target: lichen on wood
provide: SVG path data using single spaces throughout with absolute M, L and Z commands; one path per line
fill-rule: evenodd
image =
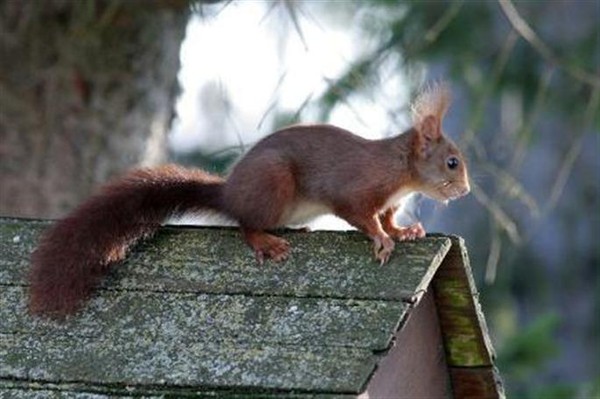
M 371 244 L 367 238 L 357 232 L 281 232 L 292 244 L 292 254 L 287 262 L 258 264 L 235 230 L 228 228 L 165 227 L 154 236 L 133 248 L 126 261 L 116 266 L 84 310 L 61 323 L 30 317 L 26 310 L 27 275 L 29 255 L 47 222 L 0 218 L 0 336 L 0 393 L 4 388 L 25 393 L 28 388 L 75 392 L 127 394 L 128 390 L 147 395 L 190 392 L 248 394 L 258 391 L 268 396 L 280 392 L 292 398 L 296 391 L 306 395 L 344 396 L 359 393 L 392 343 L 392 337 L 405 320 L 411 305 L 405 301 L 426 289 L 450 245 L 448 238 L 437 237 L 399 244 L 388 264 L 381 266 L 372 257 Z

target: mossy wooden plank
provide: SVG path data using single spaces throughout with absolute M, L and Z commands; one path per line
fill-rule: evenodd
M 267 262 L 263 265 L 257 264 L 235 230 L 165 228 L 160 231 L 153 240 L 146 241 L 139 246 L 116 273 L 116 283 L 110 282 L 113 287 L 138 287 L 150 290 L 199 290 L 206 292 L 251 293 L 255 295 L 284 295 L 341 298 L 384 299 L 393 300 L 409 298 L 429 283 L 433 273 L 447 249 L 449 244 L 443 239 L 423 240 L 418 243 L 400 243 L 389 263 L 382 267 L 373 259 L 371 245 L 368 239 L 359 233 L 319 232 L 304 233 L 298 232 L 287 232 L 283 234 L 292 244 L 292 256 L 284 263 Z
M 135 398 L 142 397 L 146 399 L 185 398 L 199 398 L 208 399 L 212 398 L 227 399 L 345 399 L 357 398 L 355 394 L 316 393 L 258 389 L 242 389 L 234 391 L 229 389 L 219 390 L 204 390 L 193 387 L 183 387 L 171 386 L 167 387 L 139 386 L 130 385 L 126 386 L 97 385 L 78 383 L 58 383 L 18 381 L 6 381 L 0 380 L 0 397 L 4 398 L 19 399 L 43 398 L 78 399 Z
M 290 259 L 282 263 L 267 262 L 258 266 L 250 251 L 242 242 L 236 229 L 194 228 L 167 228 L 162 229 L 152 238 L 135 247 L 125 262 L 114 269 L 113 275 L 103 286 L 109 289 L 140 289 L 158 291 L 193 292 L 345 298 L 380 299 L 393 300 L 410 298 L 426 288 L 450 245 L 449 239 L 442 237 L 427 238 L 413 242 L 398 243 L 389 263 L 381 267 L 373 258 L 371 244 L 368 238 L 357 232 L 340 233 L 336 232 L 286 232 L 282 233 L 292 244 L 292 254 Z M 4 270 L 0 275 L 0 284 L 26 284 L 29 254 L 35 245 L 35 238 L 47 223 L 10 219 L 0 219 L 0 251 Z
M 40 233 L 49 226 L 48 222 L 34 220 L 14 219 L 4 218 L 0 217 L 0 284 L 24 284 L 29 265 L 30 254 L 34 250 Z
M 326 346 L 343 346 L 381 351 L 387 348 L 407 308 L 405 304 L 386 301 L 347 300 L 282 297 L 248 297 L 239 295 L 183 294 L 144 292 L 104 292 L 92 301 L 85 311 L 60 323 L 28 316 L 26 309 L 26 293 L 24 287 L 5 287 L 0 293 L 0 333 L 28 335 L 32 341 L 38 340 L 39 346 L 48 345 L 46 338 L 63 336 L 90 338 L 149 340 L 156 342 L 178 342 L 182 345 L 220 342 L 224 346 L 249 343 L 269 345 Z
M 502 399 L 506 397 L 502 388 L 502 383 L 495 367 L 450 367 L 450 373 L 453 381 L 454 393 L 457 398 L 474 399 Z
M 234 228 L 163 228 L 152 238 L 135 247 L 126 261 L 117 267 L 85 309 L 62 324 L 29 318 L 25 310 L 26 279 L 30 254 L 40 233 L 50 223 L 0 218 L 0 334 L 0 388 L 9 381 L 40 385 L 37 389 L 60 390 L 78 386 L 96 389 L 113 388 L 126 395 L 129 389 L 143 395 L 164 394 L 189 387 L 193 390 L 222 396 L 223 390 L 233 394 L 254 392 L 315 394 L 346 395 L 359 393 L 374 371 L 378 360 L 389 346 L 392 335 L 406 317 L 407 305 L 402 303 L 425 290 L 450 246 L 450 239 L 434 237 L 398 245 L 389 263 L 382 267 L 372 257 L 371 242 L 358 232 L 281 232 L 293 246 L 291 259 L 283 263 L 258 265 Z
M 14 399 L 107 399 L 108 395 L 115 394 L 105 390 L 99 390 L 92 392 L 84 390 L 74 391 L 70 391 L 63 385 L 51 384 L 57 389 L 46 388 L 44 384 L 38 384 L 40 383 L 18 385 L 10 381 L 6 382 L 0 381 L 0 397 Z M 158 396 L 145 396 L 145 398 L 150 399 L 158 398 Z M 130 398 L 133 396 L 123 396 L 119 395 L 120 399 Z
M 452 247 L 444 259 L 443 266 L 439 269 L 433 282 L 440 321 L 444 338 L 448 364 L 452 366 L 467 367 L 492 366 L 493 351 L 485 323 L 477 298 L 478 297 L 472 275 L 468 256 L 463 240 L 457 237 L 452 237 Z
M 213 389 L 221 387 L 238 388 L 253 387 L 271 389 L 358 393 L 375 368 L 377 358 L 370 350 L 342 347 L 264 346 L 254 344 L 240 345 L 229 345 L 221 343 L 189 342 L 184 345 L 173 341 L 156 341 L 151 337 L 141 336 L 134 340 L 129 337 L 73 337 L 66 335 L 47 335 L 43 344 L 28 334 L 0 335 L 0 374 L 5 379 L 15 379 L 37 381 L 84 382 L 115 385 L 191 386 Z

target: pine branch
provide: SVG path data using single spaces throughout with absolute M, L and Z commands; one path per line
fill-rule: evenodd
M 577 66 L 569 63 L 562 59 L 543 41 L 519 13 L 511 1 L 512 0 L 498 0 L 501 7 L 509 22 L 522 38 L 528 42 L 534 50 L 535 50 L 549 63 L 557 66 L 576 79 L 580 81 L 600 89 L 600 77 Z

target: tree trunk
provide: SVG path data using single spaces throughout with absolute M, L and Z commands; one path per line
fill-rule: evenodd
M 163 160 L 165 153 L 165 137 L 171 118 L 177 87 L 176 78 L 179 66 L 179 51 L 189 14 L 189 2 L 185 0 L 98 0 L 94 1 L 72 0 L 15 1 L 0 1 L 0 214 L 30 217 L 59 217 L 90 193 L 93 186 L 124 169 L 140 164 L 153 164 Z

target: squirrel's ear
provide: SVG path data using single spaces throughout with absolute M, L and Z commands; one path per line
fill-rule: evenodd
M 416 142 L 418 154 L 424 159 L 429 157 L 433 150 L 435 143 L 438 142 L 441 137 L 441 121 L 431 114 L 422 119 L 419 124 L 415 126 L 418 138 L 417 138 Z
M 424 89 L 417 97 L 412 105 L 412 111 L 413 127 L 418 131 L 417 150 L 422 157 L 427 158 L 431 152 L 433 144 L 439 140 L 442 134 L 441 127 L 442 120 L 450 104 L 451 98 L 450 90 L 447 84 L 443 82 L 438 82 Z

